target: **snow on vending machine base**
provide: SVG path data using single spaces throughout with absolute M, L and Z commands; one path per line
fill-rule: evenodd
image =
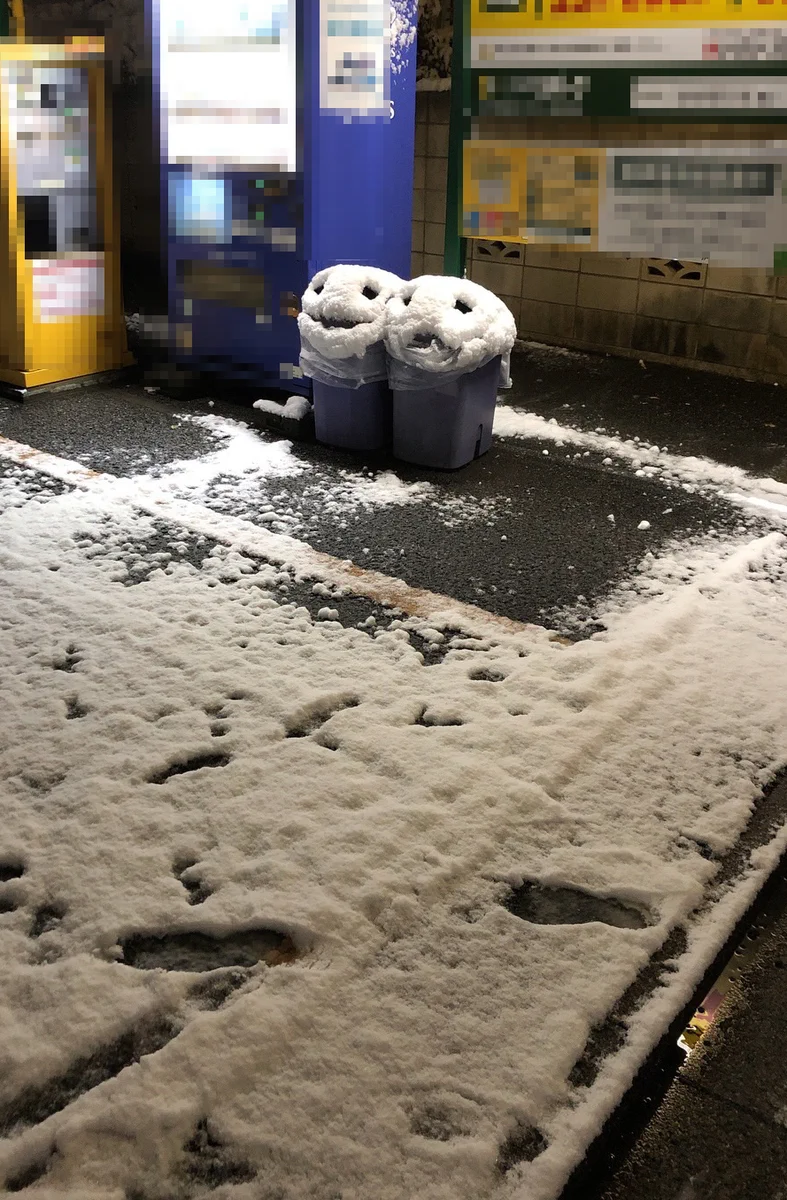
M 409 273 L 414 159 L 416 0 L 231 0 L 219 5 L 193 0 L 148 0 L 160 114 L 162 186 L 173 360 L 184 369 L 310 396 L 311 383 L 300 371 L 297 320 L 301 296 L 314 272 L 337 263 L 371 264 L 405 276 Z

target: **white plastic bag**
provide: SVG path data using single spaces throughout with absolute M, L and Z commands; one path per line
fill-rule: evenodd
M 321 383 L 333 386 L 357 389 L 366 384 L 385 380 L 388 374 L 387 359 L 384 342 L 379 341 L 366 349 L 362 354 L 339 358 L 328 356 L 311 344 L 302 332 L 299 365 L 306 376 Z

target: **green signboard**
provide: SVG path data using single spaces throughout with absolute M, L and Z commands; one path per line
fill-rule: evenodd
M 787 0 L 456 0 L 445 270 L 461 274 L 466 238 L 494 239 L 625 255 L 708 259 L 723 265 L 780 268 L 787 242 L 787 126 Z

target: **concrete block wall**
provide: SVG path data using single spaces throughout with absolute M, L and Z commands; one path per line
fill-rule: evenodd
M 615 258 L 603 255 L 547 250 L 510 243 L 469 242 L 468 276 L 499 294 L 513 311 L 522 338 L 694 366 L 724 373 L 782 383 L 787 381 L 787 277 L 775 277 L 763 271 L 731 269 L 658 259 Z M 420 92 L 417 105 L 412 274 L 441 273 L 443 264 L 450 93 Z

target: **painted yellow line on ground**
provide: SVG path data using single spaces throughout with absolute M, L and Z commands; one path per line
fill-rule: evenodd
M 75 462 L 57 457 L 22 443 L 0 436 L 0 456 L 21 466 L 30 467 L 63 481 L 75 484 L 90 482 L 102 477 L 101 473 L 85 467 Z

